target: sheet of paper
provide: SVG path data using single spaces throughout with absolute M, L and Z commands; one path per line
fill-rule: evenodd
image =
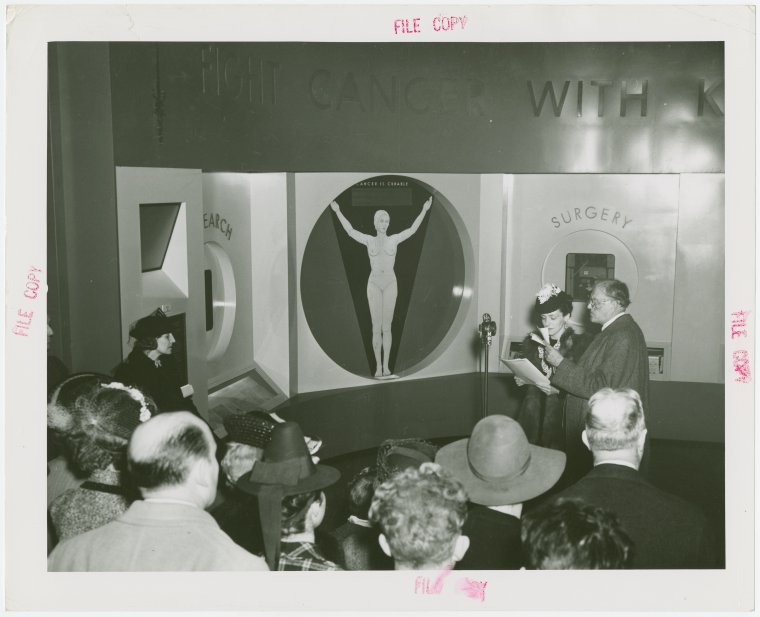
M 515 375 L 532 384 L 542 386 L 549 386 L 551 381 L 528 360 L 523 358 L 518 359 L 510 360 L 502 359 L 502 361 Z

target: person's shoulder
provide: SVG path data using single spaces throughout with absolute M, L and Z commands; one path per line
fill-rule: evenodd
M 101 526 L 81 532 L 64 539 L 54 548 L 49 557 L 49 562 L 62 563 L 68 559 L 87 554 L 92 550 L 102 545 L 108 539 L 103 537 L 109 534 L 116 524 L 116 521 L 112 521 Z
M 196 546 L 198 551 L 206 552 L 215 554 L 214 561 L 216 565 L 212 569 L 227 570 L 259 570 L 264 571 L 269 569 L 264 559 L 251 553 L 236 543 L 215 523 L 209 526 L 206 538 L 209 546 L 204 547 L 199 542 Z
M 644 483 L 647 494 L 648 501 L 652 504 L 657 504 L 660 510 L 668 512 L 671 518 L 679 521 L 684 525 L 690 525 L 703 526 L 707 521 L 706 516 L 698 506 L 677 495 L 659 488 L 646 481 Z
M 642 332 L 640 327 L 631 314 L 624 312 L 609 325 L 604 331 L 637 331 Z

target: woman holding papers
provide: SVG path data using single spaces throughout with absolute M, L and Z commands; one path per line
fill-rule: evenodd
M 545 361 L 545 350 L 548 345 L 560 351 L 564 357 L 579 358 L 593 337 L 587 334 L 576 334 L 569 325 L 572 308 L 572 297 L 553 284 L 547 283 L 536 294 L 535 313 L 541 326 L 526 338 L 522 346 L 522 355 L 527 359 L 546 377 L 550 378 L 555 369 Z M 515 381 L 518 386 L 525 386 L 526 392 L 517 418 L 530 442 L 541 446 L 560 450 L 564 449 L 564 435 L 562 417 L 564 394 L 550 386 L 541 387 L 529 384 L 516 375 Z

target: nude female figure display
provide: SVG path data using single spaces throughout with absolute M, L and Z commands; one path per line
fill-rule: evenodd
M 396 234 L 387 235 L 390 217 L 386 211 L 378 210 L 374 216 L 374 223 L 377 234 L 373 236 L 356 231 L 341 212 L 338 204 L 333 200 L 331 206 L 343 227 L 351 238 L 367 246 L 371 269 L 367 287 L 367 294 L 372 324 L 372 343 L 376 364 L 375 378 L 379 378 L 392 376 L 388 363 L 392 344 L 391 328 L 397 296 L 397 284 L 394 267 L 398 244 L 412 236 L 418 229 L 426 213 L 432 205 L 432 195 L 423 205 L 422 211 L 409 228 Z

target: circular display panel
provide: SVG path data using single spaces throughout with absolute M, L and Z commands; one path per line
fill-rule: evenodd
M 229 256 L 219 244 L 213 241 L 209 241 L 204 244 L 204 254 L 206 281 L 206 312 L 207 328 L 206 337 L 207 361 L 217 361 L 226 351 L 230 344 L 235 320 L 236 306 L 236 291 L 234 270 Z
M 328 203 L 313 227 L 304 250 L 300 279 L 301 295 L 305 317 L 312 334 L 324 352 L 341 367 L 354 374 L 365 377 L 389 378 L 411 374 L 429 364 L 440 354 L 462 304 L 468 301 L 470 291 L 466 284 L 465 254 L 458 229 L 464 228 L 455 210 L 445 197 L 426 184 L 404 176 L 378 176 L 357 183 L 336 197 L 334 207 Z M 427 210 L 424 205 L 432 197 L 432 206 Z

